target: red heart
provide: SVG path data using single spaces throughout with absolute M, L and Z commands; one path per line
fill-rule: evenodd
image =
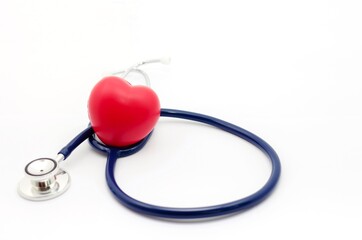
M 95 85 L 89 97 L 88 106 L 89 116 L 91 124 L 96 134 L 103 143 L 110 146 L 122 147 L 134 144 L 146 137 L 153 129 L 160 115 L 160 105 L 159 100 L 155 92 L 147 86 L 133 86 L 125 80 L 115 76 L 110 76 L 103 79 Z

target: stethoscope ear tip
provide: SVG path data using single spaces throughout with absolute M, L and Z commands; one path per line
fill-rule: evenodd
M 25 175 L 18 185 L 18 192 L 20 196 L 28 200 L 39 201 L 51 199 L 56 197 L 62 194 L 69 188 L 71 180 L 70 175 L 65 171 L 59 168 L 58 162 L 56 160 L 49 158 L 40 158 L 32 161 L 26 165 L 25 170 Z

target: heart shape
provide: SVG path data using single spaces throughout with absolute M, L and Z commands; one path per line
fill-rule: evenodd
M 136 143 L 144 138 L 151 132 L 160 116 L 160 105 L 159 100 L 156 94 L 151 88 L 144 86 L 133 86 L 124 79 L 114 76 L 104 77 L 100 82 L 98 82 L 91 92 L 88 103 L 88 111 L 91 124 L 98 138 L 106 145 L 120 147 L 128 146 Z

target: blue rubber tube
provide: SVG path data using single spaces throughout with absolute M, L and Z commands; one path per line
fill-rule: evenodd
M 99 143 L 91 136 L 90 141 L 91 145 L 97 149 L 108 154 L 106 170 L 106 178 L 108 186 L 117 199 L 125 206 L 139 213 L 156 217 L 176 219 L 188 219 L 207 218 L 220 216 L 235 213 L 252 207 L 264 200 L 272 191 L 276 185 L 280 176 L 281 170 L 281 166 L 280 161 L 276 153 L 270 145 L 260 138 L 252 133 L 237 126 L 216 118 L 201 114 L 178 110 L 168 109 L 161 109 L 161 117 L 168 117 L 185 119 L 204 123 L 215 127 L 239 137 L 249 142 L 257 147 L 265 153 L 270 159 L 272 166 L 271 174 L 266 184 L 260 189 L 254 193 L 248 196 L 238 200 L 222 204 L 211 206 L 192 208 L 174 208 L 158 206 L 142 202 L 131 197 L 121 190 L 117 184 L 115 179 L 114 172 L 117 159 L 134 153 L 140 150 L 146 143 L 149 138 L 149 136 L 140 142 L 126 149 L 108 147 Z
M 64 147 L 60 150 L 58 154 L 62 154 L 64 157 L 65 160 L 81 143 L 91 136 L 94 132 L 94 131 L 91 126 L 88 126 L 87 128 L 80 133 L 73 139 Z

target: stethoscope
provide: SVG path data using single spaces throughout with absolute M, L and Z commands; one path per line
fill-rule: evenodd
M 42 158 L 36 159 L 28 163 L 25 168 L 25 176 L 20 182 L 18 186 L 18 193 L 26 199 L 36 201 L 51 199 L 60 195 L 66 191 L 70 185 L 70 177 L 68 173 L 59 167 L 60 163 L 69 157 L 72 152 L 84 141 L 88 139 L 91 146 L 95 149 L 107 155 L 106 174 L 106 181 L 111 191 L 118 200 L 125 206 L 139 213 L 155 217 L 174 219 L 191 219 L 208 218 L 226 215 L 238 212 L 252 207 L 264 200 L 272 191 L 277 184 L 281 171 L 281 165 L 278 156 L 271 146 L 261 138 L 246 130 L 230 123 L 213 117 L 197 113 L 172 109 L 161 108 L 157 114 L 162 117 L 166 117 L 184 119 L 198 122 L 212 126 L 236 136 L 249 142 L 261 150 L 269 157 L 272 168 L 270 176 L 264 186 L 252 194 L 248 196 L 238 200 L 222 204 L 211 206 L 192 208 L 176 208 L 159 206 L 148 204 L 133 198 L 125 193 L 117 184 L 114 173 L 117 159 L 129 156 L 136 153 L 142 149 L 152 135 L 153 126 L 142 139 L 136 140 L 140 130 L 132 121 L 141 121 L 134 115 L 127 118 L 123 116 L 128 114 L 123 113 L 119 121 L 126 125 L 131 123 L 130 131 L 133 131 L 133 135 L 115 136 L 108 132 L 104 133 L 102 128 L 97 125 L 97 117 L 103 116 L 93 116 L 90 112 L 91 124 L 60 150 L 55 159 L 49 158 Z M 108 106 L 97 106 L 99 93 L 104 100 L 112 105 L 114 100 L 123 106 L 134 100 L 127 100 L 127 101 L 118 97 L 108 98 L 107 86 L 103 87 L 111 80 L 96 85 L 92 92 L 90 99 L 90 106 L 96 101 L 95 114 L 102 110 Z M 114 75 L 122 75 L 122 79 L 113 77 L 112 80 L 116 84 L 130 84 L 123 79 L 132 72 L 140 74 L 144 77 L 147 86 L 141 87 L 141 90 L 150 87 L 150 81 L 148 75 L 142 70 L 138 68 L 145 64 L 157 62 L 164 63 L 168 63 L 168 59 L 158 59 L 156 60 L 144 61 Z M 150 113 L 138 106 L 137 107 L 138 113 L 146 112 L 145 116 Z M 110 118 L 108 124 L 118 124 L 112 120 L 117 119 L 117 115 L 115 118 Z M 99 92 L 91 99 L 95 88 Z M 133 137 L 134 143 L 127 141 Z M 143 122 L 138 123 L 145 129 Z M 146 93 L 145 95 L 149 94 L 149 90 L 145 89 Z M 131 143 L 124 146 L 121 143 Z M 134 98 L 132 95 L 126 97 Z M 104 135 L 103 139 L 99 136 Z M 128 89 L 128 86 L 123 87 Z

